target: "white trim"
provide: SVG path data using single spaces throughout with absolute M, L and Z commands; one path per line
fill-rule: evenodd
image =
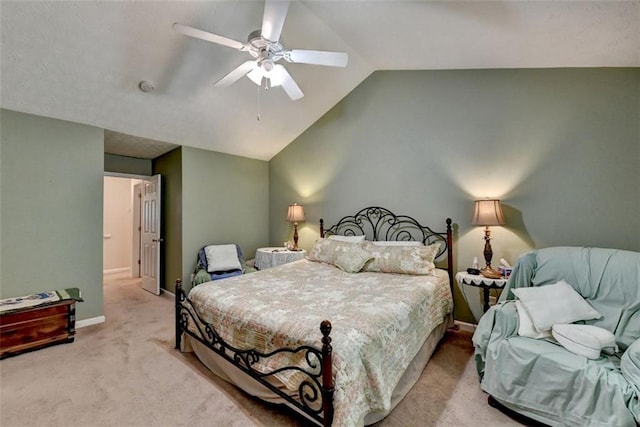
M 75 328 L 78 329 L 98 324 L 103 323 L 107 320 L 106 319 L 104 315 L 103 316 L 99 316 L 87 319 L 76 321 Z
M 476 329 L 477 325 L 470 323 L 457 320 L 454 321 L 455 325 L 459 327 L 459 331 L 460 330 L 473 333 Z
M 121 267 L 123 268 L 118 268 L 103 270 L 103 274 L 113 274 L 123 272 L 130 272 L 130 267 Z
M 151 175 L 144 175 L 136 174 L 124 173 L 112 172 L 104 171 L 104 176 L 107 177 L 127 178 L 132 179 L 149 180 L 151 177 Z M 129 157 L 127 156 L 119 156 L 122 157 Z M 144 160 L 148 160 L 146 159 L 141 159 Z

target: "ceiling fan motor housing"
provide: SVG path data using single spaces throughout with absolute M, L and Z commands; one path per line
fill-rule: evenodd
M 249 53 L 261 63 L 261 64 L 270 63 L 270 65 L 263 66 L 264 71 L 269 71 L 273 68 L 273 64 L 283 58 L 284 54 L 282 45 L 278 42 L 272 42 L 262 37 L 260 28 L 250 33 L 248 37 Z

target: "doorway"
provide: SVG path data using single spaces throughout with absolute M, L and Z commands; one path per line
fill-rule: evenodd
M 131 278 L 140 278 L 140 272 L 140 200 L 141 179 L 119 176 L 104 176 L 103 225 L 103 274 L 126 274 Z
M 135 176 L 119 174 L 105 174 L 104 180 L 103 221 L 103 274 L 119 273 L 129 278 L 139 279 L 142 288 L 156 295 L 161 295 L 160 280 L 160 251 L 162 239 L 160 227 L 161 223 L 161 176 Z

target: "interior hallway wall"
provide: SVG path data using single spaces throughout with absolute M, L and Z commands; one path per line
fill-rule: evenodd
M 104 181 L 103 238 L 103 270 L 107 273 L 112 270 L 122 270 L 131 268 L 132 241 L 133 237 L 132 228 L 132 180 L 128 178 L 105 176 Z

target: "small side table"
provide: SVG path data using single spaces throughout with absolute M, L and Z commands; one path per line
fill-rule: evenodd
M 302 259 L 306 256 L 306 251 L 302 249 L 295 251 L 289 250 L 284 247 L 266 247 L 257 249 L 255 257 L 255 268 L 260 270 L 281 265 Z
M 465 272 L 458 272 L 456 275 L 457 282 L 461 285 L 468 285 L 482 288 L 484 301 L 483 312 L 489 311 L 489 293 L 490 289 L 502 289 L 506 285 L 508 278 L 503 278 L 495 279 L 487 278 L 481 275 L 472 275 Z

